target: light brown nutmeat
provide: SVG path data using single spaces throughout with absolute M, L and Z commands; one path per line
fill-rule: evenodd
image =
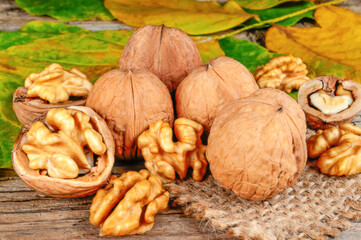
M 213 59 L 207 63 L 196 68 L 186 77 L 178 87 L 176 93 L 176 105 L 178 117 L 187 118 L 202 124 L 206 132 L 210 131 L 213 121 L 220 106 L 234 100 L 248 96 L 258 89 L 258 86 L 252 74 L 238 61 L 228 57 L 220 57 Z
M 120 69 L 124 70 L 135 69 L 140 70 L 145 69 L 156 75 L 167 87 L 171 91 L 175 90 L 183 79 L 189 74 L 192 69 L 202 64 L 201 58 L 196 45 L 188 35 L 180 29 L 171 27 L 151 25 L 145 25 L 134 32 L 124 48 L 119 63 Z
M 331 127 L 323 131 L 319 130 L 316 134 L 310 137 L 307 141 L 308 152 L 310 157 L 314 158 L 318 157 L 317 165 L 320 169 L 322 173 L 332 175 L 353 175 L 361 172 L 361 128 L 349 123 L 343 123 L 336 127 Z
M 102 140 L 102 136 L 96 131 L 95 131 L 90 123 L 90 117 L 84 113 L 71 109 L 58 108 L 50 110 L 47 114 L 46 119 L 47 124 L 49 124 L 53 131 L 50 131 L 42 122 L 38 121 L 32 125 L 27 133 L 28 142 L 22 146 L 22 150 L 26 153 L 29 160 L 29 167 L 35 170 L 46 170 L 50 177 L 61 178 L 76 178 L 79 174 L 79 169 L 83 169 L 83 172 L 89 172 L 94 165 L 93 158 L 93 153 L 97 155 L 101 155 L 105 153 L 106 147 Z
M 74 68 L 69 71 L 64 70 L 61 65 L 54 63 L 47 67 L 42 71 L 38 73 L 31 73 L 26 79 L 24 85 L 27 89 L 27 93 L 28 97 L 38 97 L 49 102 L 49 103 L 53 104 L 69 100 L 70 96 L 77 96 L 86 97 L 89 93 L 92 87 L 91 83 L 83 73 Z
M 118 178 L 112 176 L 108 185 L 103 189 L 99 189 L 92 202 L 90 209 L 90 222 L 96 226 L 101 226 L 101 235 L 107 235 L 120 236 L 138 234 L 142 234 L 152 229 L 154 222 L 154 215 L 160 210 L 167 209 L 169 198 L 169 193 L 162 188 L 162 183 L 158 177 L 150 174 L 149 171 L 143 169 L 138 172 L 130 171 L 123 174 Z
M 169 123 L 172 127 L 174 119 L 173 104 L 169 91 L 166 86 L 160 81 L 158 77 L 146 70 L 130 70 L 126 71 L 118 70 L 113 70 L 101 76 L 95 83 L 88 97 L 86 106 L 90 107 L 103 117 L 112 133 L 115 141 L 116 149 L 116 155 L 125 160 L 131 160 L 138 157 L 140 154 L 137 147 L 137 139 L 140 134 L 149 127 L 150 124 L 158 120 L 162 120 Z
M 201 137 L 203 130 L 202 125 L 191 120 L 183 118 L 178 118 L 174 124 L 174 132 L 179 142 L 173 142 L 173 133 L 171 128 L 167 122 L 159 121 L 150 125 L 149 130 L 144 131 L 138 138 L 138 145 L 145 160 L 145 167 L 153 174 L 159 176 L 162 181 L 165 182 L 174 181 L 177 173 L 181 179 L 185 178 L 189 167 L 193 167 L 193 172 L 192 176 L 195 181 L 200 181 L 202 180 L 207 168 L 207 161 L 205 157 L 206 146 L 202 144 Z
M 268 63 L 263 66 L 259 66 L 254 73 L 254 76 L 260 88 L 272 88 L 279 89 L 286 92 L 286 93 L 290 93 L 293 89 L 299 89 L 302 84 L 309 80 L 307 76 L 308 71 L 306 66 L 300 58 L 296 58 L 290 55 L 282 56 L 271 59 Z

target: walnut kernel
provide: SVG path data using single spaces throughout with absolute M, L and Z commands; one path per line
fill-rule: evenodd
M 289 93 L 294 89 L 299 89 L 301 85 L 310 79 L 306 76 L 308 72 L 307 68 L 300 58 L 296 58 L 290 55 L 282 56 L 271 59 L 268 63 L 263 66 L 258 67 L 254 73 L 254 76 L 260 88 L 272 88 L 279 89 L 288 93 Z
M 64 70 L 61 65 L 54 63 L 47 67 L 42 71 L 38 73 L 32 73 L 26 78 L 24 86 L 28 89 L 27 92 L 28 97 L 38 97 L 44 100 L 46 100 L 53 104 L 69 100 L 69 96 L 87 96 L 92 86 L 92 85 L 85 75 L 73 67 L 69 72 Z
M 173 142 L 172 138 L 173 136 L 172 130 L 168 123 L 162 121 L 158 121 L 150 125 L 149 130 L 144 131 L 138 138 L 138 146 L 141 150 L 144 158 L 146 168 L 153 174 L 159 176 L 162 181 L 165 182 L 174 181 L 177 173 L 181 179 L 185 178 L 189 167 L 193 167 L 193 179 L 196 181 L 201 181 L 207 169 L 207 163 L 205 155 L 206 146 L 202 144 L 201 137 L 203 130 L 202 125 L 191 120 L 183 118 L 178 118 L 174 123 L 174 132 L 179 142 Z
M 106 151 L 106 147 L 103 142 L 102 137 L 99 133 L 95 131 L 90 123 L 90 117 L 84 113 L 72 109 L 56 108 L 49 111 L 46 117 L 46 121 L 53 131 L 49 130 L 42 122 L 38 121 L 33 124 L 27 133 L 28 142 L 22 146 L 22 150 L 26 153 L 29 160 L 29 167 L 35 170 L 46 170 L 49 177 L 62 178 L 76 178 L 79 173 L 79 169 L 88 169 L 84 172 L 89 172 L 93 164 L 89 159 L 92 160 L 92 157 L 87 157 L 89 150 L 97 155 L 101 155 Z
M 137 234 L 142 234 L 152 229 L 154 222 L 154 215 L 160 210 L 167 208 L 169 199 L 169 193 L 162 188 L 162 183 L 158 177 L 150 174 L 148 170 L 140 170 L 139 172 L 131 171 L 123 174 L 118 178 L 112 175 L 110 183 L 105 188 L 98 191 L 92 202 L 90 210 L 90 222 L 96 226 L 101 225 L 101 235 L 110 235 L 119 236 Z
M 310 137 L 307 141 L 308 153 L 311 158 L 319 157 L 317 164 L 322 173 L 341 176 L 342 175 L 353 175 L 361 172 L 361 128 L 348 123 L 342 123 L 337 127 L 332 127 L 325 130 L 318 130 L 316 134 Z

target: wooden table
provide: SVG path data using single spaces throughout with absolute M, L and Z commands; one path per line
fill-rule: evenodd
M 13 170 L 0 170 L 0 240 L 11 239 L 98 239 L 99 237 L 99 228 L 91 225 L 89 221 L 89 208 L 91 203 L 92 197 L 88 197 L 77 199 L 58 199 L 41 196 L 26 187 Z M 157 239 L 164 240 L 187 239 L 191 240 L 210 239 L 234 239 L 223 233 L 216 233 L 204 223 L 200 223 L 191 218 L 184 215 L 180 209 L 170 208 L 157 215 L 155 225 L 151 231 L 143 235 L 131 236 L 122 237 L 125 239 Z M 17 31 L 24 23 L 34 20 L 58 21 L 54 19 L 46 17 L 38 17 L 32 16 L 19 9 L 12 0 L 0 0 L 0 31 Z M 70 24 L 93 30 L 133 29 L 125 24 L 114 21 L 83 21 L 81 22 L 66 22 Z M 361 222 L 353 223 L 348 231 L 342 233 L 336 240 L 361 240 Z M 142 168 L 144 163 L 140 162 L 134 165 L 120 165 L 115 167 L 113 172 L 118 175 L 127 170 L 138 170 Z M 340 5 L 361 14 L 361 0 L 350 0 Z M 238 37 L 250 39 L 255 39 L 254 33 L 240 33 Z M 116 239 L 112 237 L 106 237 L 106 239 Z

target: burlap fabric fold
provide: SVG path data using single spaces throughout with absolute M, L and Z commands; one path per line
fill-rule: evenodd
M 167 184 L 166 188 L 170 191 L 173 206 L 181 206 L 185 213 L 192 216 L 206 224 L 210 225 L 215 229 L 243 239 L 262 240 L 287 239 L 328 239 L 328 237 L 337 237 L 343 231 L 348 229 L 352 221 L 361 220 L 361 174 L 349 177 L 326 176 L 313 167 L 306 165 L 305 169 L 298 180 L 293 186 L 269 199 L 264 201 L 255 202 L 238 197 L 232 192 L 221 187 L 210 174 L 201 182 L 196 182 L 190 179 Z M 359 115 L 355 122 L 360 125 Z

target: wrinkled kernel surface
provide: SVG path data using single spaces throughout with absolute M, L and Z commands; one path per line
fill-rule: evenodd
M 341 176 L 342 175 L 353 175 L 361 172 L 361 128 L 348 123 L 342 123 L 337 127 L 332 127 L 325 130 L 318 130 L 316 134 L 312 136 L 307 140 L 307 144 L 309 157 L 314 158 L 318 157 L 318 161 L 317 164 L 322 173 Z
M 56 103 L 63 102 L 69 100 L 69 96 L 80 96 L 84 97 L 88 95 L 88 94 L 91 89 L 92 85 L 85 75 L 73 67 L 69 72 L 64 70 L 61 65 L 54 63 L 47 67 L 42 71 L 38 73 L 32 73 L 26 78 L 24 86 L 28 89 L 26 94 L 30 97 L 38 97 L 51 103 Z
M 32 125 L 27 133 L 27 138 L 28 142 L 22 146 L 22 150 L 26 153 L 29 160 L 29 167 L 35 170 L 41 170 L 43 176 L 46 172 L 50 177 L 63 178 L 76 178 L 81 170 L 87 169 L 89 171 L 92 163 L 88 160 L 88 156 L 92 156 L 92 152 L 100 156 L 106 151 L 106 147 L 100 134 L 94 130 L 90 122 L 90 117 L 84 113 L 72 109 L 56 108 L 49 111 L 46 117 L 46 121 L 54 131 L 50 131 L 41 121 L 36 122 Z
M 206 146 L 202 144 L 201 137 L 203 130 L 203 126 L 191 120 L 183 118 L 178 118 L 174 124 L 174 132 L 179 142 L 173 142 L 173 133 L 168 123 L 160 121 L 150 125 L 149 130 L 144 131 L 138 138 L 138 146 L 141 150 L 145 161 L 145 166 L 151 173 L 160 177 L 163 182 L 174 181 L 177 173 L 181 179 L 185 178 L 189 167 L 193 167 L 193 179 L 196 181 L 201 181 L 206 171 L 207 165 L 205 154 Z
M 274 58 L 264 65 L 265 66 L 258 67 L 254 73 L 254 76 L 260 88 L 272 88 L 279 89 L 288 93 L 290 93 L 294 89 L 298 90 L 303 83 L 310 79 L 306 76 L 308 72 L 305 64 L 303 64 L 302 60 L 289 55 Z
M 96 226 L 101 226 L 101 234 L 119 236 L 137 234 L 141 234 L 151 230 L 154 224 L 154 215 L 160 210 L 167 208 L 169 199 L 169 193 L 162 188 L 162 183 L 158 177 L 150 174 L 148 170 L 140 170 L 139 173 L 134 171 L 130 171 L 123 174 L 118 178 L 112 175 L 110 183 L 105 188 L 98 191 L 92 202 L 90 210 L 90 222 Z

